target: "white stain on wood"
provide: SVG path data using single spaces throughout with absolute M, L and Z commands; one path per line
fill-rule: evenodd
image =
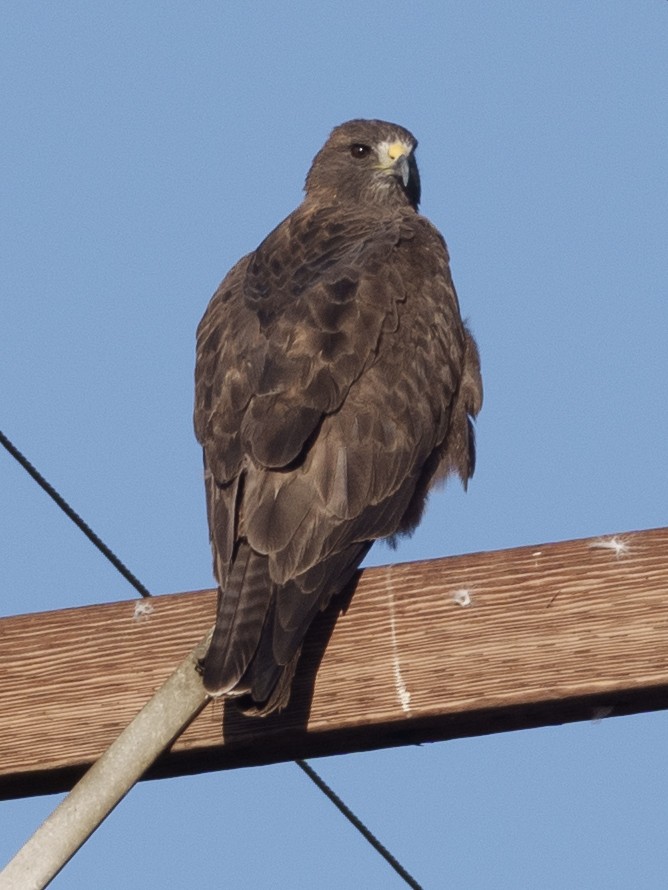
M 410 714 L 410 705 L 411 695 L 407 688 L 403 678 L 400 661 L 396 627 L 394 596 L 394 586 L 392 578 L 392 566 L 387 566 L 387 588 L 389 603 L 391 642 L 393 672 L 397 696 L 403 710 L 406 714 Z

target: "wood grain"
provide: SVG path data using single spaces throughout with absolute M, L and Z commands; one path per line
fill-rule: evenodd
M 308 639 L 290 707 L 283 714 L 263 719 L 244 718 L 232 704 L 211 703 L 148 774 L 150 778 L 427 741 L 668 707 L 668 528 L 617 535 L 628 551 L 622 554 L 600 546 L 600 539 L 584 539 L 365 570 L 352 602 L 331 631 L 337 613 L 324 614 Z M 201 591 L 152 598 L 150 615 L 135 616 L 136 601 L 11 617 L 0 620 L 0 798 L 66 790 L 103 751 L 206 632 L 214 619 L 215 592 Z

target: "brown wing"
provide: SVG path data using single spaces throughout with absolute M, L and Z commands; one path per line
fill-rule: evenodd
M 204 449 L 209 516 L 216 574 L 221 588 L 217 629 L 205 664 L 205 683 L 211 691 L 250 693 L 257 702 L 270 698 L 267 710 L 283 705 L 303 636 L 314 615 L 348 582 L 374 539 L 413 530 L 433 476 L 456 470 L 467 480 L 474 460 L 469 416 L 479 409 L 480 385 L 476 348 L 462 325 L 442 239 L 430 224 L 412 211 L 343 216 L 334 209 L 314 210 L 301 208 L 230 272 L 214 297 L 198 330 L 195 426 Z

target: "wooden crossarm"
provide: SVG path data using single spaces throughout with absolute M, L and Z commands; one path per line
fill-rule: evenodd
M 262 719 L 243 718 L 233 704 L 211 703 L 146 775 L 151 778 L 414 743 L 668 707 L 668 528 L 578 540 L 364 570 L 351 603 L 332 630 L 335 614 L 325 612 L 308 639 L 289 709 L 281 715 Z M 0 798 L 67 790 L 111 743 L 214 622 L 215 591 L 202 591 L 0 619 Z

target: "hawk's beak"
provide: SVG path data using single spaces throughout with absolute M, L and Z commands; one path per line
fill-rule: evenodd
M 402 181 L 404 188 L 407 187 L 410 175 L 409 163 L 406 155 L 400 155 L 392 165 L 392 173 Z
M 402 142 L 397 141 L 387 146 L 387 153 L 386 162 L 382 165 L 387 172 L 395 176 L 402 181 L 404 188 L 406 188 L 408 184 L 410 176 L 410 167 L 408 157 L 410 152 L 410 148 Z

